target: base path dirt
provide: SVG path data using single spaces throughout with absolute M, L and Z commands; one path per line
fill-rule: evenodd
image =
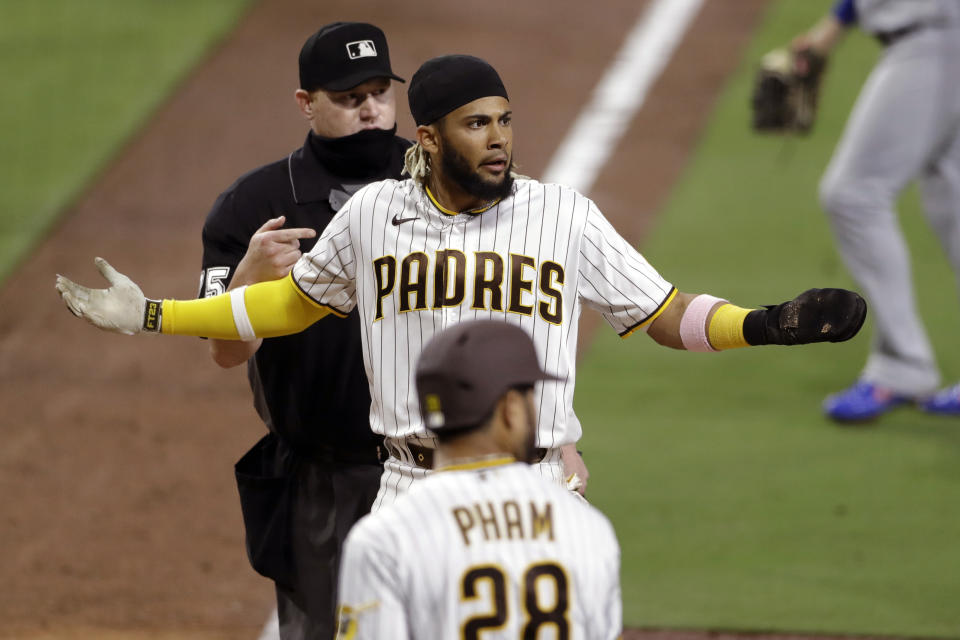
M 99 332 L 69 316 L 52 287 L 56 272 L 86 283 L 101 282 L 91 262 L 99 254 L 136 279 L 149 296 L 193 298 L 199 277 L 201 224 L 215 197 L 243 172 L 284 155 L 301 144 L 306 128 L 293 103 L 298 47 L 323 23 L 344 19 L 375 21 L 389 36 L 395 70 L 408 79 L 421 61 L 435 55 L 464 51 L 489 59 L 502 73 L 515 110 L 516 154 L 524 172 L 538 176 L 646 3 L 635 0 L 612 0 L 587 7 L 581 0 L 460 2 L 311 0 L 266 0 L 254 6 L 233 34 L 206 60 L 66 215 L 52 234 L 0 290 L 0 401 L 4 439 L 0 455 L 0 531 L 1 637 L 51 640 L 56 638 L 211 639 L 256 637 L 274 604 L 271 584 L 254 573 L 247 564 L 231 464 L 262 434 L 241 369 L 224 372 L 213 364 L 202 341 L 190 338 L 124 337 Z M 682 168 L 719 91 L 760 17 L 765 0 L 707 3 L 590 194 L 613 222 L 631 241 L 639 242 Z M 400 133 L 410 136 L 413 128 L 400 84 Z

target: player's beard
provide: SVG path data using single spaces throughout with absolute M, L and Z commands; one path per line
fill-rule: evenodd
M 499 182 L 491 182 L 484 180 L 476 169 L 472 167 L 464 156 L 448 145 L 446 149 L 440 155 L 441 166 L 445 177 L 453 182 L 462 190 L 472 196 L 486 202 L 504 198 L 511 193 L 514 180 L 512 175 L 513 169 L 512 156 L 509 160 L 507 167 L 502 178 Z

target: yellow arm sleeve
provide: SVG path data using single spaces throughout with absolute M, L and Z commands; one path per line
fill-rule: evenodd
M 244 291 L 245 311 L 256 337 L 263 338 L 298 333 L 333 311 L 318 305 L 303 294 L 293 281 L 291 275 L 281 279 L 248 286 Z M 194 300 L 162 300 L 161 333 L 198 336 L 220 339 L 241 339 L 235 322 L 230 292 L 216 296 Z
M 743 327 L 745 318 L 753 310 L 742 308 L 728 303 L 718 307 L 709 323 L 708 334 L 710 343 L 714 349 L 721 350 L 751 346 L 744 336 Z

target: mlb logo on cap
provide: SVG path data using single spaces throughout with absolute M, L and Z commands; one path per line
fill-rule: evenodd
M 305 41 L 299 56 L 300 88 L 307 91 L 322 89 L 330 91 L 342 91 L 350 89 L 374 78 L 389 78 L 403 83 L 403 79 L 393 73 L 390 64 L 389 48 L 383 32 L 377 27 L 368 23 L 336 22 L 324 26 Z
M 348 55 L 351 60 L 367 57 L 377 57 L 377 52 L 373 40 L 361 40 L 347 43 L 346 47 Z

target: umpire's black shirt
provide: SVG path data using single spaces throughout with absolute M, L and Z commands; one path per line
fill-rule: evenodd
M 344 138 L 328 139 L 309 133 L 305 144 L 287 157 L 246 174 L 219 196 L 207 217 L 202 234 L 204 251 L 200 298 L 224 292 L 254 233 L 269 219 L 282 215 L 286 216 L 285 228 L 312 227 L 320 234 L 353 192 L 369 182 L 389 178 L 399 178 L 408 141 L 395 136 L 394 131 L 366 131 Z M 355 309 L 345 320 L 330 315 L 303 332 L 289 336 L 265 339 L 247 367 L 256 409 L 268 428 L 294 449 L 306 453 L 333 448 L 342 453 L 373 454 L 382 440 L 369 429 L 370 393 L 362 359 L 359 316 Z M 316 242 L 316 238 L 301 240 L 301 250 L 306 254 Z

